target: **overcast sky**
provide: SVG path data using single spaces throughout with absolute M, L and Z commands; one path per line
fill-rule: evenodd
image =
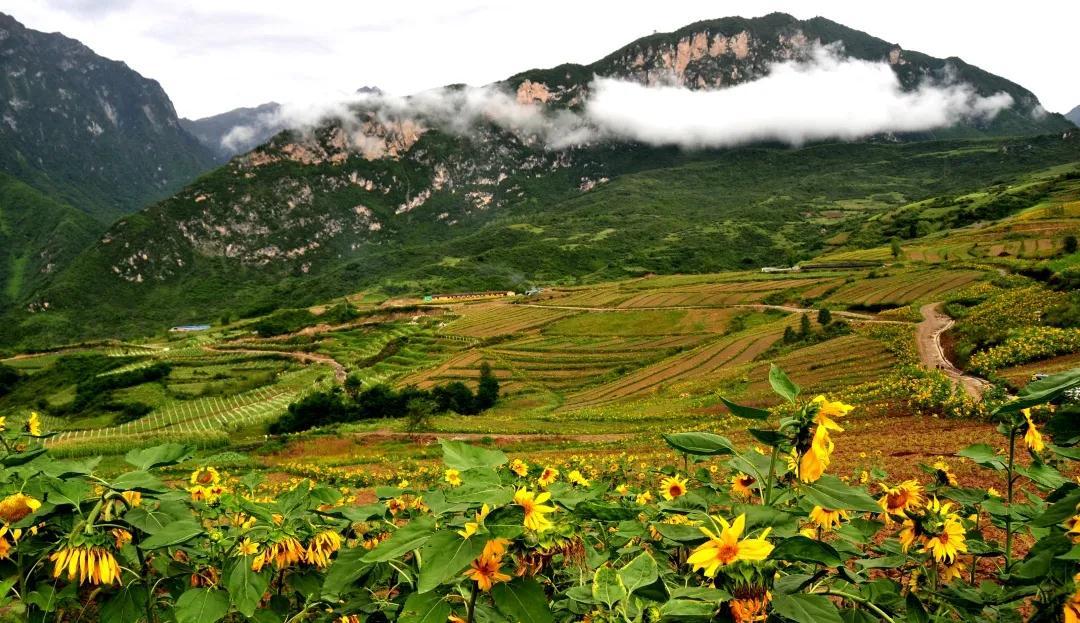
M 0 8 L 33 29 L 60 32 L 78 39 L 106 57 L 122 60 L 145 76 L 159 80 L 182 116 L 195 118 L 268 101 L 303 102 L 340 97 L 368 84 L 402 95 L 451 83 L 486 84 L 529 68 L 553 66 L 565 62 L 590 63 L 642 35 L 673 30 L 694 21 L 732 15 L 759 16 L 776 10 L 804 18 L 821 15 L 910 49 L 941 57 L 955 56 L 1030 88 L 1050 111 L 1065 112 L 1080 103 L 1080 81 L 1075 78 L 1075 29 L 1080 20 L 1080 2 L 1028 0 L 1019 5 L 1003 3 L 997 11 L 986 3 L 913 0 L 901 3 L 836 0 L 746 1 L 621 1 L 551 0 L 528 2 L 461 0 L 301 0 L 0 0 Z

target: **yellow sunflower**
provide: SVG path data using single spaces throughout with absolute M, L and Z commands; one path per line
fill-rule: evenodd
M 545 516 L 555 511 L 554 507 L 542 504 L 550 499 L 551 494 L 547 492 L 538 493 L 530 492 L 525 487 L 516 491 L 513 499 L 514 503 L 522 507 L 524 511 L 524 518 L 523 525 L 527 528 L 539 532 L 549 529 L 554 524 Z
M 687 490 L 687 479 L 676 475 L 663 478 L 660 483 L 660 491 L 665 500 L 670 501 L 686 494 Z
M 50 560 L 54 563 L 53 578 L 59 578 L 65 571 L 69 581 L 77 580 L 81 584 L 90 584 L 95 585 L 121 583 L 120 568 L 113 554 L 104 548 L 97 546 L 73 546 L 69 545 L 50 555 Z
M 687 560 L 694 570 L 703 570 L 706 576 L 715 577 L 720 567 L 739 561 L 760 561 L 768 557 L 774 547 L 766 539 L 771 529 L 767 528 L 760 537 L 740 539 L 745 528 L 745 515 L 740 515 L 730 524 L 722 518 L 716 518 L 722 528 L 719 536 L 703 526 L 700 530 L 710 539 L 693 551 Z

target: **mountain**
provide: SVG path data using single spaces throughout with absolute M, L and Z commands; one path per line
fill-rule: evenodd
M 797 261 L 820 251 L 828 238 L 856 235 L 862 244 L 880 244 L 898 232 L 881 215 L 910 202 L 945 193 L 961 193 L 1055 164 L 1080 161 L 1080 139 L 1061 115 L 1043 114 L 1035 96 L 1018 85 L 954 59 L 934 59 L 820 18 L 803 21 L 778 13 L 759 19 L 727 18 L 641 39 L 594 63 L 523 72 L 498 85 L 519 102 L 535 103 L 551 117 L 578 109 L 595 74 L 624 77 L 647 85 L 672 79 L 692 88 L 721 88 L 760 77 L 772 62 L 804 54 L 808 44 L 840 42 L 851 57 L 886 62 L 908 87 L 945 73 L 966 81 L 984 95 L 1008 91 L 1014 104 L 994 118 L 911 136 L 884 136 L 861 142 L 811 145 L 798 150 L 776 145 L 688 150 L 612 140 L 556 149 L 531 136 L 482 120 L 468 132 L 442 128 L 421 118 L 393 117 L 359 103 L 347 118 L 332 118 L 313 130 L 284 132 L 200 179 L 171 198 L 121 220 L 31 300 L 25 313 L 2 325 L 0 341 L 75 339 L 118 332 L 115 318 L 126 318 L 122 331 L 145 334 L 177 322 L 215 320 L 221 313 L 254 314 L 285 305 L 298 306 L 372 286 L 393 293 L 482 288 L 522 289 L 532 284 L 568 284 L 652 273 L 717 271 Z
M 78 209 L 106 224 L 153 201 L 168 196 L 213 166 L 213 155 L 181 127 L 171 101 L 156 81 L 145 78 L 121 62 L 103 58 L 79 42 L 57 33 L 48 34 L 26 28 L 9 15 L 0 14 L 0 147 L 0 170 L 62 203 Z
M 1080 127 L 1080 105 L 1078 105 L 1069 112 L 1064 115 L 1066 119 L 1070 120 L 1070 121 Z
M 14 304 L 39 287 L 55 272 L 64 266 L 82 250 L 93 243 L 103 227 L 84 213 L 50 198 L 33 188 L 5 174 L 0 173 L 0 308 Z
M 244 153 L 265 142 L 286 127 L 279 115 L 282 106 L 274 101 L 251 108 L 244 107 L 234 109 L 224 113 L 194 120 L 184 118 L 180 120 L 181 125 L 206 147 L 214 152 L 219 162 L 224 162 L 237 154 Z

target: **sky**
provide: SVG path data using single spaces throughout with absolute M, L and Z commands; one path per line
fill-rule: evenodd
M 1019 4 L 911 0 L 887 4 L 863 0 L 777 1 L 621 1 L 548 0 L 537 2 L 458 0 L 397 0 L 393 2 L 353 0 L 189 0 L 0 0 L 0 10 L 37 30 L 62 33 L 79 40 L 103 56 L 124 61 L 141 74 L 160 81 L 181 116 L 196 118 L 266 102 L 315 102 L 345 97 L 366 84 L 400 96 L 454 83 L 485 85 L 530 68 L 554 66 L 566 62 L 590 63 L 643 35 L 674 30 L 695 21 L 734 15 L 752 17 L 782 10 L 802 19 L 820 15 L 913 50 L 939 57 L 955 56 L 1031 89 L 1049 111 L 1066 112 L 1080 103 L 1080 84 L 1067 64 L 1074 57 L 1075 24 L 1080 22 L 1080 2 L 1032 0 Z

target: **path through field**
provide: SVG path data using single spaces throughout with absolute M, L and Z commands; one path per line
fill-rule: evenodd
M 941 302 L 924 304 L 920 309 L 923 319 L 918 325 L 916 335 L 918 352 L 922 363 L 928 368 L 940 369 L 962 387 L 973 398 L 979 399 L 990 386 L 989 382 L 981 378 L 966 374 L 947 359 L 941 345 L 941 335 L 954 325 L 955 321 L 941 311 Z

